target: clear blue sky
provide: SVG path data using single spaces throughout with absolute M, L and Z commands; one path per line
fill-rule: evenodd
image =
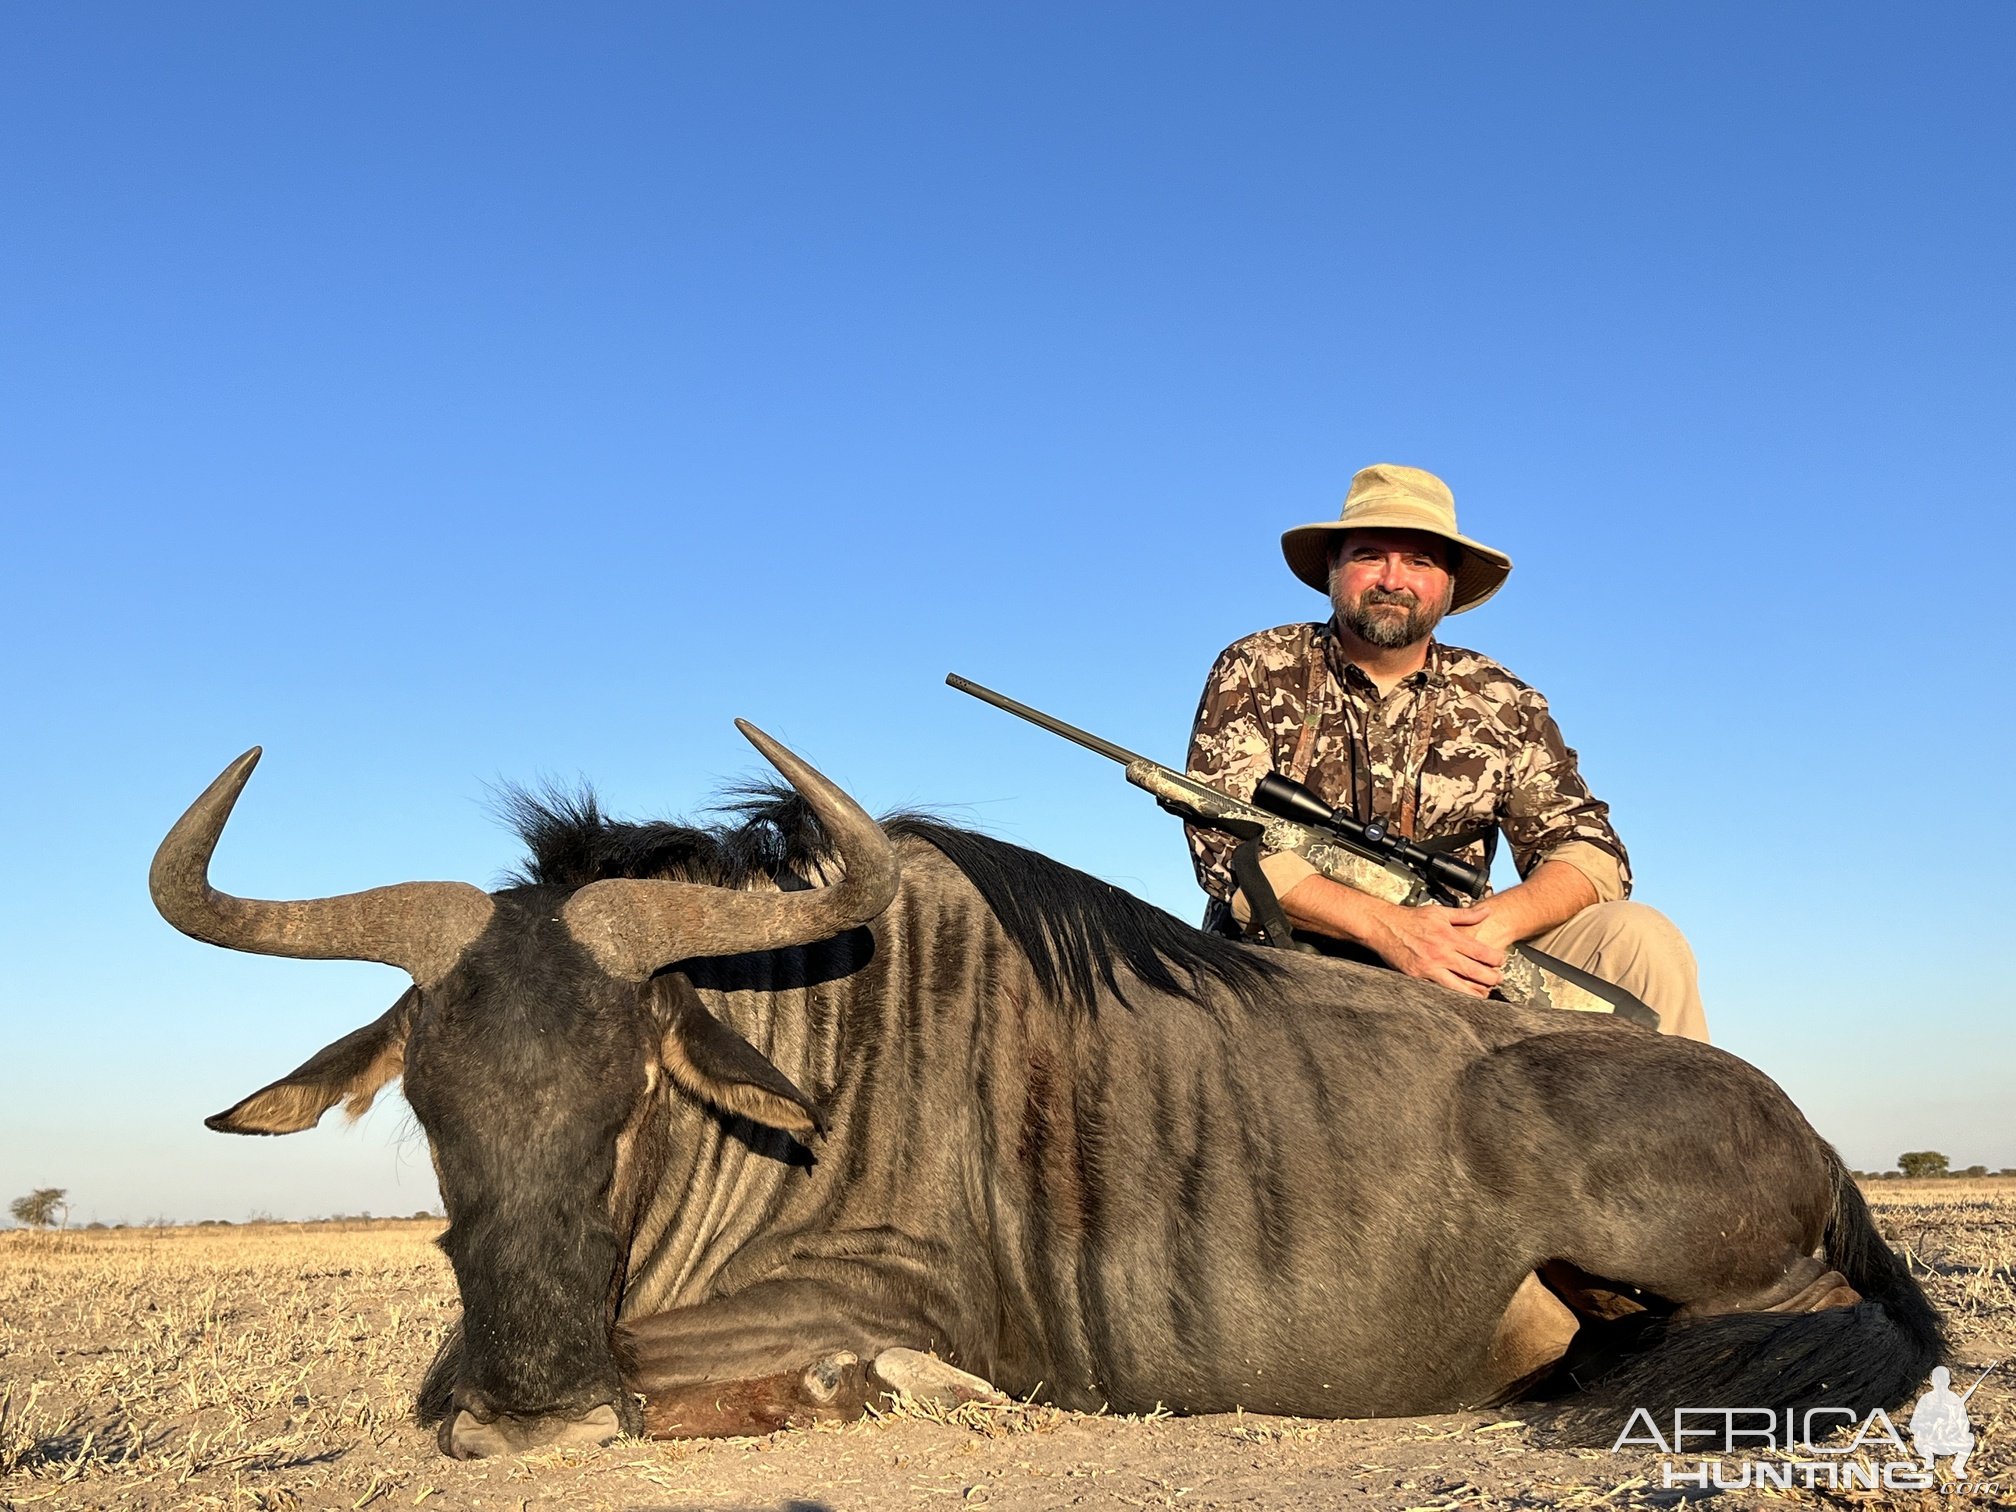
M 1496 601 L 1446 628 L 1543 688 L 1634 851 L 1641 890 L 1694 937 L 1718 1040 L 1773 1072 L 1858 1167 L 1933 1146 L 1963 1164 L 2016 1165 L 2008 964 L 2010 520 L 2016 475 L 2014 12 L 2007 6 L 675 5 L 69 5 L 9 9 L 0 108 L 0 476 L 11 522 L 0 567 L 6 633 L 0 1194 L 66 1185 L 82 1220 L 416 1210 L 435 1196 L 402 1104 L 284 1141 L 211 1136 L 198 1121 L 383 1009 L 404 981 L 385 967 L 262 960 L 194 945 L 152 915 L 143 873 L 163 829 L 224 762 L 255 741 L 269 752 L 218 858 L 225 887 L 296 896 L 424 877 L 493 880 L 515 857 L 483 803 L 496 780 L 589 777 L 619 812 L 687 813 L 755 762 L 729 721 L 755 718 L 878 807 L 930 803 L 1196 914 L 1178 831 L 1103 763 L 943 688 L 953 669 L 1175 762 L 1210 656 L 1248 630 L 1324 612 L 1279 562 L 1279 531 L 1333 513 L 1354 467 L 1388 459 L 1442 471 L 1470 528 L 1520 563 Z

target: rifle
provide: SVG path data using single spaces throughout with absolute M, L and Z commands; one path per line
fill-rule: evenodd
M 1258 888 L 1241 887 L 1251 898 L 1266 887 L 1252 861 L 1259 848 L 1297 853 L 1326 878 L 1389 903 L 1410 907 L 1445 900 L 1470 901 L 1487 890 L 1488 877 L 1452 856 L 1429 851 L 1394 834 L 1379 821 L 1363 823 L 1329 806 L 1314 792 L 1274 772 L 1260 781 L 1252 805 L 955 674 L 947 674 L 947 684 L 1123 765 L 1127 782 L 1153 795 L 1161 808 L 1197 825 L 1222 831 L 1240 839 Z M 1657 1015 L 1635 995 L 1522 943 L 1509 947 L 1497 994 L 1513 1004 L 1609 1013 L 1656 1030 Z M 1298 947 L 1282 920 L 1264 931 L 1272 945 Z
M 1968 1400 L 1979 1386 L 2001 1361 L 1992 1364 L 1981 1372 L 1977 1379 L 1965 1392 L 1960 1395 L 1959 1402 L 1963 1408 Z

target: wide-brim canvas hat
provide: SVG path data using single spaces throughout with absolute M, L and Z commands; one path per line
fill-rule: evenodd
M 1339 519 L 1294 527 L 1282 535 L 1282 550 L 1288 565 L 1299 579 L 1327 595 L 1329 555 L 1337 533 L 1353 529 L 1399 529 L 1420 531 L 1440 537 L 1457 547 L 1450 614 L 1473 608 L 1490 598 L 1507 578 L 1513 565 L 1508 555 L 1459 533 L 1452 491 L 1441 479 L 1425 470 L 1392 464 L 1376 464 L 1360 470 L 1352 479 Z

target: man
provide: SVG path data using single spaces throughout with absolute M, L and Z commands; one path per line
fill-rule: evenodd
M 1469 907 L 1398 907 L 1332 882 L 1291 853 L 1263 854 L 1259 865 L 1292 926 L 1454 990 L 1485 996 L 1497 985 L 1508 945 L 1522 941 L 1634 993 L 1659 1015 L 1662 1032 L 1707 1039 L 1692 953 L 1670 921 L 1629 897 L 1629 861 L 1603 804 L 1589 792 L 1542 696 L 1487 657 L 1433 639 L 1442 617 L 1475 607 L 1496 592 L 1512 569 L 1509 557 L 1458 532 L 1453 496 L 1441 479 L 1419 469 L 1380 463 L 1355 474 L 1339 519 L 1290 529 L 1281 542 L 1295 576 L 1330 596 L 1333 615 L 1327 623 L 1289 625 L 1247 636 L 1219 655 L 1203 691 L 1189 753 L 1190 774 L 1245 800 L 1269 770 L 1279 770 L 1362 820 L 1383 819 L 1394 832 L 1488 868 L 1499 831 L 1508 839 L 1522 881 Z M 1189 834 L 1200 881 L 1213 898 L 1206 925 L 1233 931 L 1250 921 L 1250 906 L 1231 876 L 1232 837 L 1193 827 Z

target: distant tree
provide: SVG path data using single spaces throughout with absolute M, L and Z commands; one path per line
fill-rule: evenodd
M 1905 1178 L 1916 1179 L 1942 1177 L 1948 1174 L 1948 1159 L 1944 1154 L 1934 1151 L 1918 1151 L 1901 1154 L 1898 1158 L 1898 1165 Z
M 1979 1178 L 1986 1177 L 1989 1173 L 1985 1165 L 1977 1164 L 1965 1168 L 1960 1174 L 1965 1177 L 1972 1178 Z
M 11 1215 L 18 1221 L 32 1228 L 41 1229 L 61 1224 L 66 1227 L 69 1208 L 66 1189 L 42 1188 L 15 1200 L 10 1206 Z

